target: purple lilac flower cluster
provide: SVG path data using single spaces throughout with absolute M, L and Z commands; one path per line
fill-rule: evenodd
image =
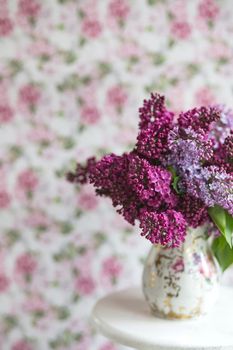
M 72 182 L 82 184 L 89 182 L 93 184 L 98 195 L 111 198 L 113 205 L 126 220 L 133 225 L 138 221 L 142 234 L 154 244 L 159 244 L 169 247 L 178 247 L 185 239 L 187 226 L 196 227 L 207 222 L 209 218 L 207 209 L 216 205 L 221 206 L 233 216 L 233 113 L 221 106 L 195 108 L 180 115 L 176 121 L 173 113 L 166 108 L 164 97 L 157 94 L 151 94 L 151 98 L 145 101 L 139 112 L 140 120 L 137 141 L 133 150 L 120 156 L 113 154 L 108 155 L 97 161 L 95 158 L 90 158 L 84 166 L 78 163 L 75 172 L 68 174 L 68 179 Z

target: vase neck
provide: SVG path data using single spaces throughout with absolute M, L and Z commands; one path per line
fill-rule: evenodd
M 203 242 L 204 245 L 206 241 L 207 243 L 208 233 L 208 224 L 204 224 L 206 225 L 199 226 L 196 228 L 189 227 L 187 230 L 187 233 L 186 238 L 184 244 L 184 246 L 191 246 L 196 243 L 199 242 Z

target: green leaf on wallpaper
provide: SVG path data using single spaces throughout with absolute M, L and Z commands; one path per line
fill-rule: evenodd
M 172 38 L 169 38 L 168 43 L 168 47 L 171 48 L 175 45 L 176 41 Z
M 169 10 L 167 12 L 167 16 L 170 21 L 174 20 L 175 16 L 173 12 Z
M 131 55 L 129 58 L 129 62 L 132 66 L 133 65 L 139 62 L 139 57 L 136 55 Z
M 170 84 L 173 86 L 177 85 L 179 81 L 179 79 L 175 77 L 171 79 L 170 80 Z
M 40 57 L 40 61 L 41 63 L 45 63 L 49 61 L 50 60 L 50 56 L 46 54 L 42 54 Z
M 159 0 L 147 0 L 148 5 L 152 5 L 151 6 L 155 5 L 158 1 Z
M 61 24 L 58 24 L 56 28 L 61 31 L 63 31 L 65 28 L 64 23 L 59 23 Z
M 76 143 L 74 139 L 70 137 L 64 137 L 62 141 L 63 141 L 63 147 L 68 150 L 68 149 L 72 149 L 75 145 Z
M 87 249 L 86 247 L 82 245 L 83 246 L 78 246 L 77 249 L 77 254 L 80 255 L 84 255 L 86 253 Z
M 148 5 L 153 6 L 159 3 L 162 3 L 164 1 L 162 0 L 147 0 Z
M 62 346 L 62 348 L 66 347 L 65 348 L 71 345 L 75 342 L 77 342 L 81 340 L 83 336 L 82 333 L 78 332 L 72 332 L 68 329 L 59 334 L 57 338 L 51 341 L 50 342 L 49 344 L 52 349 L 60 349 Z
M 229 63 L 229 59 L 226 57 L 220 57 L 218 61 L 218 62 L 220 65 L 224 65 L 228 63 Z
M 4 315 L 2 315 L 1 318 L 2 319 L 1 321 L 3 325 L 4 329 L 5 332 L 7 333 L 11 331 L 19 325 L 18 319 L 15 316 L 8 314 Z
M 207 23 L 208 23 L 208 26 L 211 30 L 213 28 L 214 24 L 213 20 L 210 19 Z
M 12 145 L 9 149 L 9 155 L 12 160 L 16 160 L 17 159 L 23 155 L 23 151 L 22 147 L 21 147 L 17 145 Z
M 64 4 L 65 4 L 71 0 L 58 0 L 59 3 L 63 5 Z
M 73 226 L 70 222 L 66 221 L 60 223 L 61 232 L 66 235 L 67 234 L 71 233 L 72 229 L 73 231 Z
M 107 75 L 111 72 L 112 68 L 110 63 L 102 61 L 103 62 L 99 62 L 98 66 L 101 78 L 102 77 L 103 77 Z
M 57 85 L 57 90 L 61 92 L 69 90 L 73 90 L 78 88 L 82 82 L 83 77 L 82 79 L 77 73 L 73 73 L 69 75 L 65 77 L 65 78 L 62 82 Z
M 188 63 L 186 67 L 188 76 L 191 77 L 195 76 L 200 70 L 200 68 L 198 64 L 194 63 Z
M 85 16 L 85 12 L 84 11 L 80 9 L 80 10 L 77 11 L 77 16 L 81 19 L 83 19 Z
M 78 255 L 83 255 L 85 252 L 86 251 L 82 250 L 86 248 L 76 246 L 72 243 L 68 243 L 67 245 L 58 252 L 53 255 L 53 259 L 58 262 L 66 260 L 70 260 L 74 259 Z M 84 251 L 84 253 L 82 252 Z
M 214 223 L 222 234 L 231 249 L 232 247 L 233 227 L 233 218 L 225 209 L 221 207 L 216 205 L 216 206 L 209 208 L 208 211 L 209 214 Z
M 15 229 L 10 229 L 5 232 L 5 236 L 7 244 L 9 244 L 11 246 L 17 242 L 21 238 L 20 231 L 19 231 Z
M 13 59 L 11 60 L 10 60 L 8 64 L 9 66 L 10 74 L 13 76 L 17 74 L 22 71 L 23 67 L 23 62 L 17 59 Z
M 81 83 L 85 85 L 89 84 L 91 81 L 91 77 L 88 75 L 84 75 L 86 76 L 83 76 L 80 80 Z
M 86 38 L 82 37 L 80 37 L 79 43 L 80 47 L 84 46 L 85 45 L 87 41 Z
M 69 318 L 70 314 L 70 312 L 68 308 L 64 306 L 58 306 L 56 309 L 57 316 L 59 320 L 67 320 L 65 319 Z
M 100 247 L 105 241 L 106 243 L 106 237 L 105 233 L 101 232 L 98 232 L 94 234 L 94 239 L 96 248 Z
M 60 118 L 64 118 L 65 113 L 63 112 L 65 111 L 61 110 L 57 112 L 57 116 Z
M 67 64 L 71 64 L 76 61 L 77 57 L 76 53 L 73 51 L 65 51 L 64 54 L 64 59 Z
M 156 53 L 152 53 L 151 55 L 154 65 L 160 65 L 164 63 L 166 59 L 164 55 L 158 52 Z
M 215 239 L 212 245 L 212 250 L 223 272 L 224 271 L 229 267 L 229 266 L 233 264 L 233 250 L 226 241 L 226 239 L 221 234 L 221 236 Z
M 159 91 L 164 92 L 167 87 L 169 82 L 167 78 L 164 74 L 162 74 L 157 78 L 156 82 L 152 82 L 150 85 L 146 85 L 144 88 L 144 89 L 147 93 L 151 93 L 151 91 Z

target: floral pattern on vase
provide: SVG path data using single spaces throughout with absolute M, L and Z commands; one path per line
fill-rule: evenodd
M 184 244 L 179 248 L 172 249 L 156 246 L 152 247 L 145 264 L 143 276 L 143 291 L 153 313 L 157 316 L 170 319 L 189 319 L 198 317 L 207 314 L 214 305 L 217 299 L 218 295 L 220 272 L 218 265 L 209 248 L 208 230 L 208 226 L 203 226 L 195 229 L 188 228 L 186 240 Z

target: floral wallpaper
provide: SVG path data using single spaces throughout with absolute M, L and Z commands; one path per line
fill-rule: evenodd
M 91 187 L 76 189 L 65 180 L 65 173 L 73 167 L 75 160 L 83 161 L 92 154 L 99 156 L 109 152 L 119 153 L 128 150 L 136 138 L 138 118 L 137 110 L 150 91 L 165 93 L 167 97 L 167 104 L 176 111 L 198 105 L 213 103 L 224 103 L 232 107 L 233 75 L 233 9 L 231 0 L 140 0 L 0 0 L 0 218 L 0 350 L 118 350 L 122 348 L 97 334 L 91 326 L 89 319 L 91 309 L 98 298 L 114 290 L 140 284 L 142 265 L 150 244 L 138 235 L 137 228 L 131 227 L 118 216 L 107 200 L 96 198 Z M 233 283 L 233 274 L 229 273 L 225 278 L 226 283 Z

